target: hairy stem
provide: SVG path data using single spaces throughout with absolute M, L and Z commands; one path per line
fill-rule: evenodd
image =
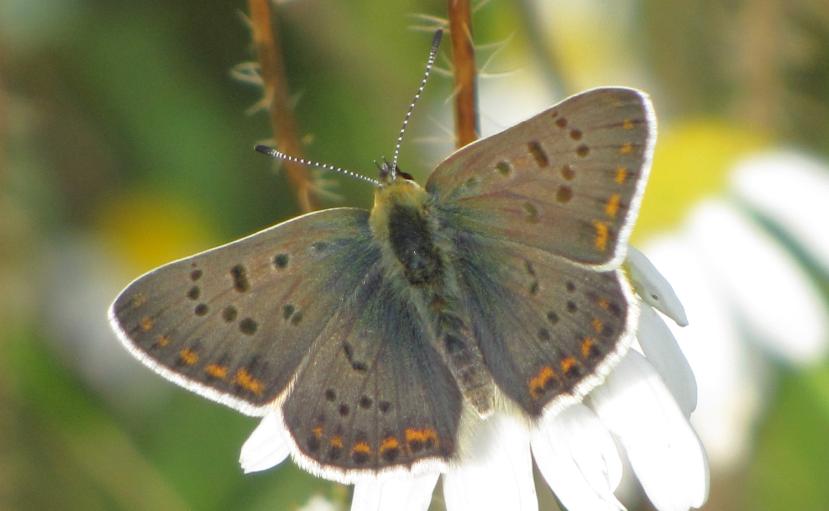
M 297 132 L 297 126 L 290 104 L 282 52 L 270 0 L 248 0 L 254 40 L 264 86 L 265 94 L 269 108 L 270 118 L 277 148 L 284 153 L 296 157 L 302 157 L 302 148 Z M 282 162 L 287 179 L 295 194 L 300 209 L 304 212 L 312 211 L 318 207 L 317 201 L 312 192 L 313 184 L 308 171 L 305 167 L 290 161 Z
M 448 7 L 454 69 L 455 85 L 455 142 L 458 149 L 476 140 L 478 136 L 477 95 L 476 90 L 476 69 L 471 27 L 471 12 L 469 0 L 448 0 Z

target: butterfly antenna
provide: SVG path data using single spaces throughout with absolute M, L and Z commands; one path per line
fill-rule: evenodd
M 424 74 L 419 85 L 415 95 L 404 118 L 395 146 L 390 170 L 393 178 L 396 174 L 400 150 L 403 138 L 415 106 L 422 94 L 436 59 L 443 33 L 443 29 L 438 29 L 434 34 Z
M 259 144 L 254 147 L 256 151 L 267 155 L 274 159 L 288 161 L 310 167 L 322 168 L 322 169 L 335 172 L 371 183 L 375 186 L 380 186 L 381 183 L 377 180 L 344 168 L 324 163 L 304 159 L 304 158 L 288 155 L 274 148 Z

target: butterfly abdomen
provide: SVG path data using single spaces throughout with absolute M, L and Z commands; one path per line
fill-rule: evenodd
M 456 300 L 442 296 L 434 295 L 431 306 L 434 329 L 434 344 L 443 357 L 466 399 L 481 416 L 486 416 L 492 411 L 494 404 L 494 383 L 486 368 L 482 354 L 466 321 L 456 313 Z

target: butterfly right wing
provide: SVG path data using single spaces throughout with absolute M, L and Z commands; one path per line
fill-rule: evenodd
M 638 316 L 638 305 L 621 270 L 595 271 L 519 244 L 494 240 L 472 233 L 458 234 L 459 251 L 455 261 L 462 295 L 473 332 L 490 373 L 502 392 L 533 418 L 544 412 L 557 410 L 580 399 L 601 382 L 628 348 L 634 334 Z
M 499 388 L 533 417 L 583 396 L 609 371 L 629 345 L 637 317 L 637 304 L 619 268 L 625 256 L 628 238 L 647 179 L 655 136 L 655 120 L 649 98 L 642 92 L 624 88 L 599 88 L 575 95 L 541 113 L 502 132 L 462 148 L 439 165 L 425 186 L 431 197 L 431 213 L 453 253 L 452 257 L 471 325 L 489 371 Z
M 263 415 L 270 410 L 269 405 L 285 393 L 312 344 L 341 306 L 343 298 L 359 286 L 364 273 L 379 262 L 379 252 L 372 244 L 367 211 L 351 208 L 336 208 L 304 215 L 226 245 L 163 266 L 136 279 L 117 297 L 110 310 L 111 324 L 128 350 L 142 362 L 166 378 L 200 394 L 250 415 Z

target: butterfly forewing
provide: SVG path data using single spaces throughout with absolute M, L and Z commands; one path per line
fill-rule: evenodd
M 605 88 L 589 91 L 572 97 L 526 121 L 460 150 L 443 162 L 428 179 L 427 190 L 433 195 L 447 222 L 494 239 L 507 239 L 565 257 L 578 263 L 611 267 L 619 263 L 647 176 L 654 139 L 654 120 L 649 100 L 639 91 L 621 88 Z
M 275 400 L 285 391 L 312 344 L 339 307 L 342 297 L 354 293 L 367 269 L 377 264 L 378 252 L 371 242 L 367 211 L 341 208 L 305 215 L 227 245 L 166 265 L 139 278 L 128 286 L 115 301 L 110 311 L 111 322 L 127 348 L 146 364 L 166 377 L 207 397 L 253 415 L 262 415 L 268 410 L 265 405 Z
M 620 270 L 596 271 L 573 264 L 539 250 L 465 233 L 459 236 L 460 257 L 457 262 L 468 313 L 487 366 L 495 382 L 504 393 L 532 416 L 580 398 L 599 382 L 629 345 L 637 313 L 629 290 Z
M 399 284 L 384 277 L 384 268 L 376 267 L 366 274 L 364 281 L 343 304 L 315 343 L 283 409 L 286 424 L 301 454 L 300 459 L 311 470 L 342 481 L 350 481 L 359 473 L 409 468 L 421 462 L 435 467 L 454 455 L 461 406 L 461 394 L 449 371 L 430 344 L 421 319 Z

